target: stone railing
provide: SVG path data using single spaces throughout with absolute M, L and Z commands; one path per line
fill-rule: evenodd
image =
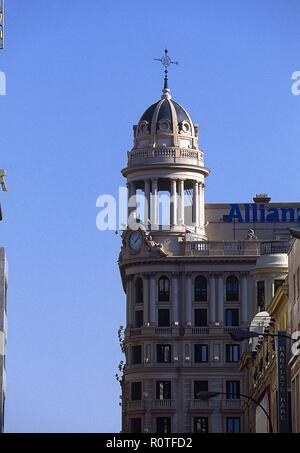
M 224 399 L 222 400 L 221 401 L 221 410 L 226 411 L 238 410 L 242 410 L 244 406 L 244 400 L 238 399 Z
M 135 149 L 128 152 L 128 166 L 132 165 L 136 165 L 141 163 L 145 163 L 145 160 L 149 160 L 149 163 L 159 162 L 178 163 L 190 163 L 194 165 L 204 166 L 204 155 L 203 151 L 195 149 L 191 149 L 176 147 L 157 147 L 159 148 Z
M 230 242 L 222 241 L 194 241 L 192 242 L 186 242 L 185 247 L 184 254 L 190 256 L 232 256 L 236 255 L 253 256 L 260 256 L 260 241 L 234 241 Z
M 209 335 L 209 327 L 196 327 L 190 326 L 184 328 L 184 335 L 187 336 L 191 335 L 196 336 L 203 336 Z
M 142 410 L 144 409 L 144 401 L 142 400 L 136 400 L 134 401 L 128 401 L 127 404 L 127 411 L 131 411 Z
M 165 410 L 167 409 L 171 410 L 175 410 L 175 401 L 171 399 L 155 399 L 153 403 L 153 408 L 156 409 L 161 409 Z
M 210 400 L 192 399 L 191 401 L 190 399 L 189 410 L 192 411 L 203 411 L 209 410 L 212 408 L 212 404 Z

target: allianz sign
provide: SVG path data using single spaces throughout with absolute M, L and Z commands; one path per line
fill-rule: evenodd
M 229 213 L 226 217 L 226 222 L 237 222 L 241 223 L 246 222 L 246 223 L 259 222 L 263 223 L 286 222 L 291 223 L 300 222 L 300 207 L 267 207 L 263 204 L 256 204 L 245 204 L 241 205 L 237 204 L 231 204 Z

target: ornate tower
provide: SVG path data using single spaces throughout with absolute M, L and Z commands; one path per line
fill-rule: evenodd
M 199 147 L 198 126 L 194 124 L 186 110 L 172 98 L 166 73 L 161 99 L 148 108 L 134 128 L 134 146 L 128 153 L 128 165 L 121 171 L 128 183 L 128 227 L 123 233 L 119 264 L 123 287 L 126 294 L 126 325 L 123 342 L 126 358 L 122 381 L 122 398 L 123 432 L 183 433 L 198 432 L 247 432 L 249 425 L 242 395 L 248 392 L 246 374 L 240 371 L 238 364 L 247 348 L 245 342 L 240 344 L 230 335 L 234 329 L 248 329 L 251 321 L 262 305 L 265 290 L 273 294 L 282 276 L 282 268 L 262 270 L 262 264 L 277 262 L 272 256 L 280 254 L 284 244 L 275 238 L 273 230 L 249 221 L 237 228 L 227 220 L 229 205 L 205 205 L 210 224 L 205 226 L 204 182 L 210 171 L 204 166 L 204 155 Z M 166 69 L 171 62 L 167 54 L 161 60 Z M 203 400 L 203 393 L 213 395 L 213 399 Z M 259 233 L 261 240 L 255 234 L 253 228 Z
M 165 86 L 160 100 L 152 105 L 145 111 L 137 125 L 134 126 L 134 146 L 128 154 L 128 165 L 122 172 L 123 176 L 127 178 L 129 197 L 129 219 L 133 220 L 137 217 L 142 220 L 143 228 L 147 231 L 156 232 L 167 231 L 168 243 L 171 237 L 181 236 L 188 231 L 199 239 L 206 239 L 205 226 L 204 195 L 204 179 L 210 172 L 204 165 L 204 155 L 198 144 L 198 125 L 194 124 L 186 110 L 179 104 L 172 99 L 170 90 L 165 79 Z M 138 194 L 144 205 L 137 208 L 137 202 Z
M 127 182 L 129 199 L 128 208 L 128 228 L 124 233 L 119 263 L 123 284 L 127 297 L 125 340 L 126 362 L 123 381 L 123 432 L 185 432 L 184 421 L 179 419 L 182 409 L 182 383 L 179 378 L 182 356 L 188 361 L 190 353 L 182 342 L 182 325 L 192 326 L 191 291 L 191 275 L 176 259 L 186 239 L 190 241 L 206 241 L 204 199 L 204 179 L 210 172 L 204 165 L 204 153 L 199 147 L 199 127 L 193 123 L 189 114 L 181 105 L 172 99 L 166 74 L 161 99 L 145 110 L 134 130 L 134 146 L 128 153 L 128 165 L 121 171 Z M 186 296 L 189 301 L 185 306 L 182 299 Z

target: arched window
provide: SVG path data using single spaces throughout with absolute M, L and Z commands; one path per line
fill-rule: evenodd
M 203 276 L 198 276 L 195 278 L 194 285 L 194 300 L 197 301 L 207 301 L 207 279 Z
M 142 304 L 143 302 L 143 282 L 142 278 L 138 277 L 135 282 L 135 303 L 138 304 Z
M 238 301 L 239 297 L 239 287 L 238 278 L 235 276 L 229 276 L 226 281 L 226 300 L 229 301 Z
M 170 283 L 168 278 L 169 277 L 163 276 L 159 279 L 158 284 L 158 300 L 161 301 L 169 301 L 170 297 Z

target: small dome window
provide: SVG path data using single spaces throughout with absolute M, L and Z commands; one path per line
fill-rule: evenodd
M 149 129 L 148 127 L 149 123 L 147 121 L 143 120 L 139 125 L 139 133 L 142 134 L 147 134 L 149 133 Z
M 166 132 L 170 130 L 170 125 L 171 127 L 170 121 L 167 119 L 162 119 L 161 121 L 160 119 L 158 126 L 159 126 L 159 130 L 163 132 Z
M 180 125 L 180 129 L 183 133 L 187 133 L 190 132 L 190 126 L 188 122 L 187 121 L 183 121 Z

